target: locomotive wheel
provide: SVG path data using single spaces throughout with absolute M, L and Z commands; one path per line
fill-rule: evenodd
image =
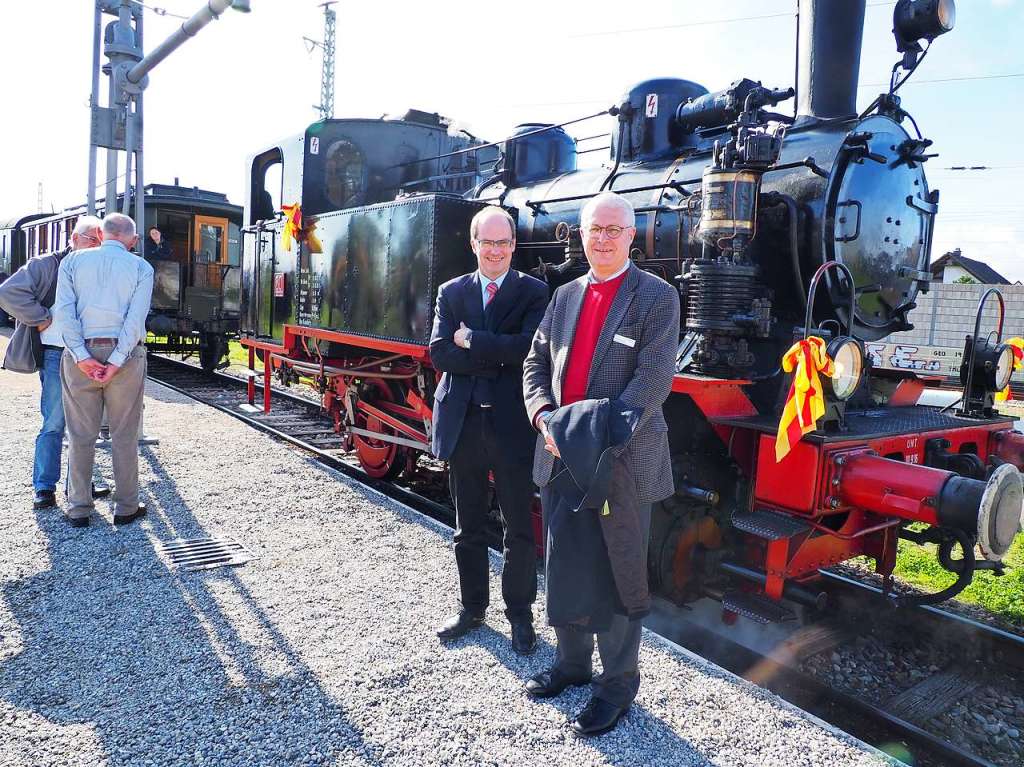
M 199 353 L 200 365 L 203 370 L 208 373 L 213 371 L 227 352 L 227 342 L 224 336 L 214 333 L 205 333 L 202 338 Z
M 352 438 L 362 468 L 370 477 L 389 480 L 397 477 L 408 463 L 409 448 L 390 442 L 355 434 Z M 402 402 L 401 387 L 383 379 L 371 379 L 364 382 L 360 389 L 360 398 L 372 405 L 382 402 Z M 393 429 L 375 416 L 364 413 L 357 408 L 355 418 L 357 428 L 387 434 L 394 434 Z

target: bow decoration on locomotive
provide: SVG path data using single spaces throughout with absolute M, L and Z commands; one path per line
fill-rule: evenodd
M 810 336 L 795 343 L 783 357 L 782 367 L 785 372 L 793 374 L 793 378 L 780 421 L 776 442 L 776 462 L 780 461 L 790 452 L 791 446 L 804 435 L 816 429 L 818 420 L 825 414 L 825 404 L 819 372 L 831 377 L 834 371 L 834 364 L 827 352 L 825 340 L 818 336 Z
M 282 249 L 286 251 L 291 251 L 293 241 L 298 242 L 305 242 L 310 252 L 315 253 L 322 253 L 322 246 L 316 234 L 316 222 L 305 223 L 302 214 L 301 205 L 297 203 L 292 205 L 282 205 L 281 209 L 285 219 L 281 237 Z

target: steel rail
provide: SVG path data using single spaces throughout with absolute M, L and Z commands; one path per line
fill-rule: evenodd
M 315 455 L 319 461 L 382 494 L 442 521 L 454 520 L 452 509 L 398 485 L 371 477 L 359 468 L 302 438 L 291 434 L 283 427 L 278 427 L 260 420 L 259 415 L 249 414 L 216 402 L 206 393 L 190 391 L 187 386 L 182 386 L 160 377 L 160 371 L 147 370 L 147 377 L 163 386 L 229 415 L 260 431 Z M 160 357 L 158 363 L 176 367 L 179 373 L 191 374 L 192 379 L 209 390 L 211 383 L 217 382 L 220 392 L 227 388 L 244 388 L 248 382 L 244 379 L 218 372 L 209 375 L 193 365 Z M 323 422 L 319 415 L 320 403 L 271 388 L 272 396 L 317 413 L 315 420 Z M 325 422 L 324 431 L 333 430 L 333 424 Z M 277 413 L 278 417 L 290 415 L 285 413 Z M 263 384 L 257 383 L 259 389 Z

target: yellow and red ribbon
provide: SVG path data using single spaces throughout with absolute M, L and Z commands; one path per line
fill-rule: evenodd
M 826 342 L 820 337 L 812 336 L 794 344 L 785 354 L 782 359 L 783 370 L 788 373 L 793 372 L 793 378 L 780 421 L 776 442 L 776 462 L 781 461 L 804 434 L 814 430 L 817 422 L 826 410 L 820 375 L 832 376 L 834 369 L 833 362 L 826 352 Z
M 304 226 L 300 203 L 292 205 L 282 205 L 282 211 L 285 215 L 285 223 L 282 232 L 282 248 L 287 251 L 291 250 L 293 239 L 300 242 L 305 242 L 309 251 L 313 253 L 322 253 L 322 246 L 315 234 L 316 225 L 314 221 Z
M 1024 338 L 1018 337 L 1014 337 L 1005 342 L 1012 347 L 1014 357 L 1013 370 L 1017 371 L 1024 368 Z M 995 401 L 1000 402 L 1011 400 L 1012 396 L 1009 383 L 1002 391 L 996 393 L 995 397 Z

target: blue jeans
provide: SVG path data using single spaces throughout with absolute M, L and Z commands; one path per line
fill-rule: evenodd
M 62 350 L 44 349 L 44 360 L 39 375 L 42 387 L 40 402 L 40 407 L 43 419 L 42 427 L 36 439 L 34 459 L 33 484 L 35 490 L 55 490 L 60 477 L 61 465 L 62 442 L 65 428 L 65 420 L 62 402 L 61 369 Z

